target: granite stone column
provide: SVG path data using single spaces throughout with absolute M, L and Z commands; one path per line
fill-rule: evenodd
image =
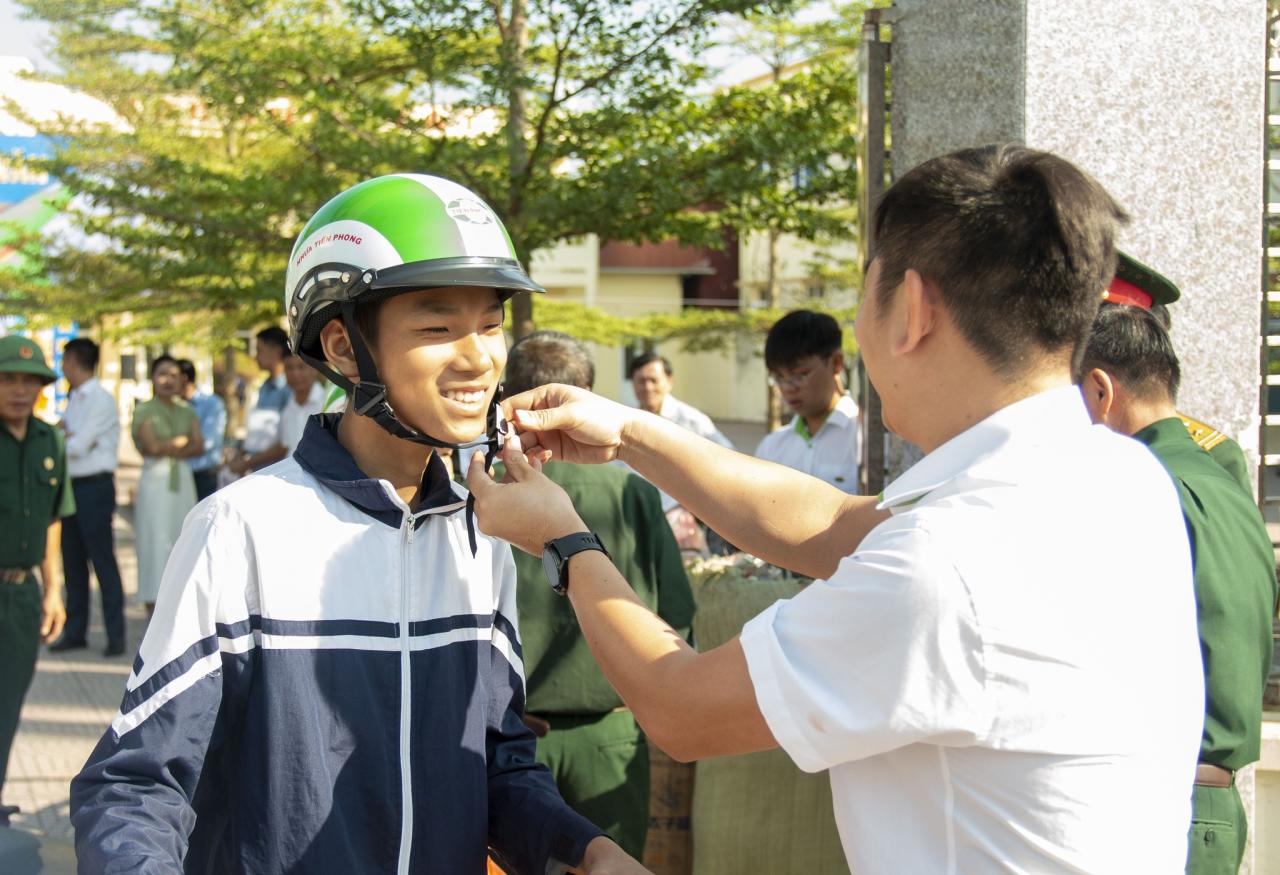
M 1174 340 L 1184 367 L 1179 409 L 1235 437 L 1253 465 L 1258 462 L 1266 42 L 1266 0 L 1186 0 L 1176 3 L 1122 0 L 898 0 L 892 12 L 892 161 L 896 176 L 930 157 L 958 148 L 1010 140 L 1063 155 L 1097 177 L 1133 218 L 1121 237 L 1121 246 L 1178 283 L 1184 296 L 1171 308 Z M 1253 769 L 1239 778 L 1252 817 Z M 899 467 L 912 461 L 909 446 L 890 453 Z M 1240 872 L 1255 872 L 1252 846 Z

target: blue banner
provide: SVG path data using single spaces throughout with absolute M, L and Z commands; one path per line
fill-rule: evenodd
M 0 213 L 9 208 L 36 194 L 49 185 L 52 180 L 47 173 L 37 173 L 20 163 L 21 157 L 47 157 L 53 154 L 53 143 L 49 138 L 41 136 L 10 136 L 0 135 Z

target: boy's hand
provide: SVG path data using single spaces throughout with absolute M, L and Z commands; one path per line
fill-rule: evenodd
M 617 458 L 627 424 L 642 412 L 616 403 L 580 388 L 550 383 L 502 401 L 504 416 L 516 425 L 523 438 L 525 451 L 537 459 L 540 450 L 550 451 L 552 457 L 563 461 L 579 463 L 603 463 Z
M 475 499 L 475 514 L 480 529 L 484 534 L 504 540 L 535 556 L 541 557 L 546 542 L 566 535 L 587 530 L 564 490 L 535 468 L 526 458 L 518 441 L 512 441 L 503 449 L 502 458 L 508 474 L 503 483 L 495 482 L 484 468 L 484 452 L 477 451 L 472 457 L 468 470 L 467 485 Z
M 588 844 L 580 866 L 570 871 L 579 875 L 654 875 L 650 871 L 637 862 L 611 840 L 604 836 L 599 836 Z

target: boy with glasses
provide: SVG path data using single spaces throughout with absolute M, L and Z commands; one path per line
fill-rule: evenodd
M 756 457 L 808 473 L 846 492 L 855 493 L 858 488 L 858 470 L 861 450 L 858 406 L 843 387 L 844 362 L 841 328 L 832 316 L 805 310 L 788 313 L 771 328 L 766 339 L 765 358 L 770 382 L 794 414 L 792 421 L 766 436 L 756 449 Z

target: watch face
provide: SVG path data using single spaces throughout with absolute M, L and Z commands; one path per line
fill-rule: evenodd
M 560 570 L 557 552 L 552 547 L 548 546 L 544 550 L 542 561 L 545 575 L 550 586 L 555 590 L 559 591 L 560 587 Z

